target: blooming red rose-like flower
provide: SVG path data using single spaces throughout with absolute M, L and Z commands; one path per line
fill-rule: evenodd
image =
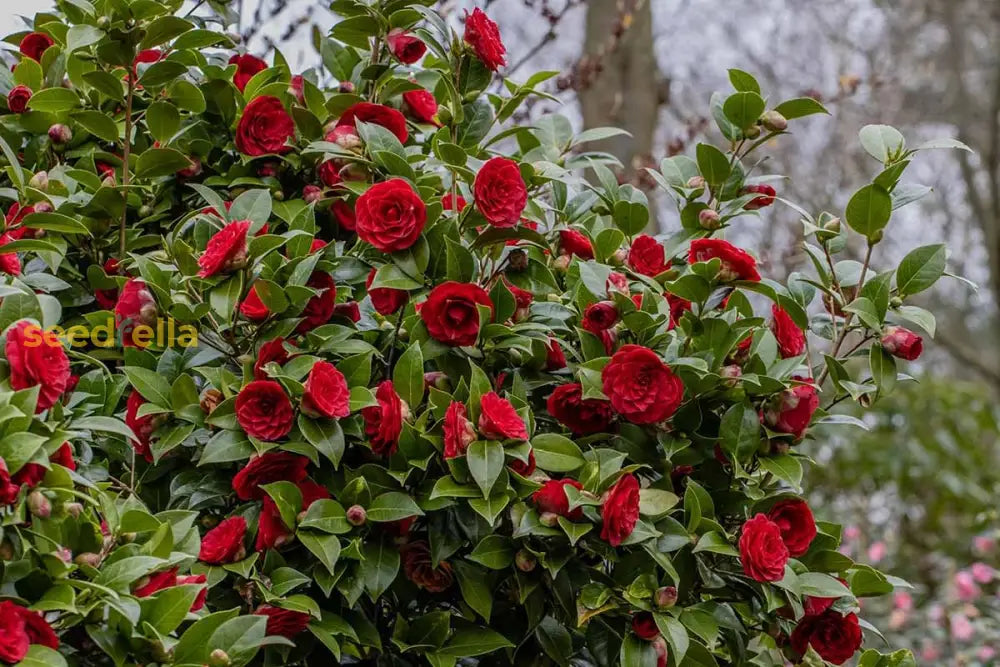
M 13 610 L 8 609 L 0 611 L 10 611 L 19 615 L 24 623 L 30 645 L 42 645 L 54 650 L 58 650 L 60 643 L 59 638 L 48 623 L 41 614 L 26 608 L 15 605 Z
M 452 401 L 446 410 L 443 423 L 444 439 L 444 459 L 451 459 L 464 455 L 468 447 L 476 438 L 476 432 L 473 423 L 468 419 L 466 406 L 460 402 Z
M 497 24 L 492 20 L 478 7 L 470 14 L 466 11 L 466 18 L 464 36 L 464 41 L 471 46 L 477 57 L 488 69 L 495 72 L 501 67 L 506 65 L 506 49 L 502 41 Z
M 175 567 L 168 570 L 154 573 L 140 580 L 138 585 L 133 590 L 133 595 L 138 598 L 142 598 L 147 597 L 161 590 L 175 586 L 177 582 L 177 576 L 178 568 Z
M 269 316 L 269 311 L 257 292 L 256 286 L 252 286 L 247 296 L 241 303 L 239 308 L 240 313 L 252 321 L 259 322 L 264 320 Z
M 763 514 L 758 514 L 743 525 L 742 532 L 739 542 L 740 557 L 745 574 L 756 581 L 763 582 L 780 581 L 784 575 L 785 566 L 789 558 L 789 552 L 782 538 L 780 527 Z
M 16 114 L 20 114 L 25 112 L 29 101 L 34 92 L 27 86 L 23 85 L 17 85 L 7 94 L 7 103 L 10 111 Z
M 775 304 L 772 308 L 772 315 L 771 330 L 777 340 L 780 356 L 785 359 L 803 354 L 806 349 L 806 338 L 804 333 L 784 309 Z
M 420 588 L 431 593 L 440 593 L 450 588 L 453 582 L 452 568 L 448 562 L 442 560 L 434 568 L 429 547 L 426 541 L 415 541 L 402 546 L 400 552 L 404 574 L 409 580 Z
M 47 49 L 54 44 L 54 40 L 48 35 L 40 32 L 31 32 L 23 37 L 19 45 L 20 54 L 39 62 Z
M 689 264 L 705 262 L 718 257 L 722 263 L 718 279 L 722 281 L 744 280 L 758 282 L 761 278 L 756 267 L 756 260 L 749 254 L 724 240 L 711 238 L 692 240 L 689 253 Z
M 237 419 L 240 425 L 249 436 L 267 441 L 276 441 L 287 435 L 292 428 L 294 417 L 292 405 L 282 386 L 277 382 L 270 380 L 255 380 L 242 388 L 235 400 L 235 408 Z
M 482 396 L 480 404 L 481 410 L 479 421 L 479 429 L 485 438 L 497 440 L 510 439 L 527 440 L 528 436 L 527 430 L 523 420 L 508 400 L 501 397 L 495 392 L 489 392 Z
M 109 310 L 114 309 L 118 299 L 119 290 L 116 288 L 112 289 L 100 290 L 95 290 L 94 296 L 99 306 L 103 309 Z M 119 263 L 117 259 L 113 258 L 109 258 L 103 265 L 104 272 L 109 276 L 119 274 Z
M 762 195 L 753 199 L 743 207 L 747 210 L 756 210 L 770 206 L 774 203 L 776 195 L 776 191 L 774 187 L 764 184 L 757 185 L 747 185 L 742 190 L 742 194 L 749 194 L 753 193 Z
M 267 63 L 261 59 L 249 54 L 239 55 L 235 54 L 228 60 L 229 64 L 236 64 L 237 68 L 233 78 L 233 83 L 240 92 L 244 92 L 247 85 L 254 75 L 268 68 Z
M 378 288 L 372 289 L 371 287 L 378 269 L 372 268 L 366 280 L 366 287 L 373 306 L 376 311 L 383 316 L 387 316 L 395 313 L 406 304 L 409 299 L 409 295 L 407 291 L 393 288 Z
M 405 143 L 409 136 L 405 118 L 401 112 L 388 106 L 367 102 L 358 102 L 344 111 L 337 123 L 337 127 L 349 126 L 355 128 L 357 121 L 379 125 L 387 129 L 395 135 L 401 143 Z
M 255 543 L 255 548 L 257 552 L 269 549 L 278 549 L 293 540 L 293 530 L 284 523 L 277 505 L 270 496 L 266 495 L 263 499 L 263 504 L 259 520 L 257 537 Z M 306 479 L 297 484 L 302 498 L 302 506 L 298 509 L 302 511 L 307 510 L 316 500 L 330 498 L 329 491 L 324 487 L 310 480 Z
M 444 211 L 456 211 L 461 212 L 467 207 L 467 201 L 460 195 L 455 195 L 453 199 L 452 193 L 448 193 L 442 196 L 441 201 Z M 455 201 L 457 201 L 457 206 L 455 205 Z
M 426 207 L 419 195 L 408 182 L 400 178 L 394 178 L 387 181 L 375 184 L 360 196 L 355 207 L 356 219 L 356 230 L 361 240 L 368 242 L 381 252 L 389 253 L 409 248 L 417 241 L 426 223 Z
M 337 200 L 333 202 L 330 210 L 338 224 L 342 229 L 353 232 L 356 228 L 356 216 L 355 209 L 347 202 L 343 200 Z
M 0 252 L 0 272 L 15 276 L 21 275 L 21 263 L 17 253 L 15 252 L 4 253 Z M 13 237 L 8 233 L 0 234 L 0 247 L 5 245 L 14 241 Z
M 289 639 L 293 639 L 307 628 L 311 619 L 309 614 L 268 605 L 262 605 L 253 612 L 253 614 L 267 617 L 266 634 L 273 636 L 283 636 Z
M 562 347 L 557 340 L 553 338 L 549 338 L 546 344 L 546 369 L 550 371 L 560 370 L 566 367 L 566 358 Z
M 268 376 L 264 369 L 267 364 L 273 362 L 282 365 L 289 360 L 289 356 L 284 346 L 285 338 L 279 337 L 275 339 L 263 344 L 259 350 L 257 359 L 254 365 L 254 376 L 256 380 L 265 380 Z
M 536 462 L 533 450 L 530 449 L 527 462 L 516 459 L 508 463 L 508 468 L 522 477 L 526 478 L 532 475 L 536 469 Z
M 559 230 L 560 240 L 560 249 L 564 254 L 573 255 L 585 260 L 595 259 L 592 245 L 589 239 L 581 233 L 572 229 Z
M 355 323 L 361 320 L 361 315 L 359 305 L 357 301 L 347 301 L 349 302 L 339 303 L 335 305 L 334 312 L 335 315 L 346 318 Z
M 60 465 L 72 471 L 76 469 L 76 464 L 73 455 L 73 450 L 71 446 L 68 442 L 64 442 L 50 457 L 50 461 Z
M 373 452 L 380 455 L 391 455 L 396 451 L 404 417 L 404 403 L 396 392 L 392 380 L 386 380 L 378 385 L 375 394 L 378 405 L 363 408 L 362 413 L 365 423 L 366 434 L 370 440 Z
M 272 96 L 261 96 L 252 100 L 246 107 L 238 123 L 236 131 L 236 147 L 241 153 L 253 157 L 271 154 L 282 154 L 293 150 L 288 142 L 295 137 L 295 123 L 285 109 L 280 99 Z
M 9 600 L 0 602 L 0 661 L 11 664 L 18 664 L 26 655 L 30 646 L 30 640 L 28 636 L 24 619 L 17 610 L 18 606 Z
M 639 482 L 633 474 L 627 473 L 620 478 L 606 493 L 600 510 L 602 519 L 601 538 L 608 542 L 612 547 L 617 547 L 632 534 L 639 517 Z
M 41 464 L 33 463 L 26 463 L 16 472 L 10 480 L 17 485 L 26 485 L 32 488 L 38 485 L 44 478 L 47 472 L 47 468 Z M 57 463 L 71 470 L 76 470 L 76 465 L 73 459 L 72 450 L 69 443 L 63 443 L 50 457 L 50 462 Z
M 394 56 L 401 62 L 405 64 L 412 64 L 418 61 L 425 53 L 427 49 L 426 45 L 419 39 L 411 35 L 402 29 L 395 28 L 387 34 L 387 43 Z
M 815 387 L 810 384 L 803 384 L 786 390 L 780 394 L 764 412 L 765 422 L 772 430 L 793 435 L 796 440 L 801 439 L 805 433 L 812 419 L 813 414 L 819 408 L 819 398 Z
M 321 182 L 328 188 L 332 188 L 340 184 L 343 180 L 340 174 L 340 165 L 338 161 L 334 159 L 324 161 L 320 164 L 317 170 L 317 174 Z
M 496 227 L 506 228 L 516 226 L 527 204 L 527 189 L 516 162 L 508 158 L 500 157 L 493 157 L 482 166 L 476 176 L 473 188 L 476 207 L 490 224 Z
M 150 64 L 158 62 L 164 57 L 162 51 L 155 49 L 147 49 L 139 52 L 133 60 L 132 67 L 132 76 L 138 79 L 138 66 L 141 64 Z
M 607 431 L 613 417 L 612 405 L 608 401 L 596 399 L 583 399 L 582 386 L 578 383 L 559 385 L 547 398 L 547 408 L 549 413 L 561 423 L 569 428 L 575 435 L 587 435 Z
M 334 365 L 326 361 L 318 361 L 313 366 L 304 384 L 304 393 L 302 399 L 301 408 L 304 413 L 313 417 L 342 418 L 350 415 L 350 392 L 345 377 Z
M 222 272 L 228 272 L 245 267 L 247 256 L 247 235 L 250 224 L 249 220 L 232 222 L 227 224 L 210 238 L 205 251 L 197 262 L 202 269 L 197 273 L 199 277 L 206 278 Z
M 437 126 L 441 126 L 437 118 L 438 108 L 438 104 L 432 93 L 425 89 L 411 91 L 405 92 L 402 96 L 405 107 L 411 117 L 420 122 L 431 124 Z
M 0 458 L 0 505 L 11 505 L 16 499 L 20 490 L 20 484 L 14 482 L 9 474 L 9 470 L 4 459 Z
M 667 293 L 666 297 L 670 310 L 670 321 L 667 329 L 674 329 L 685 312 L 691 311 L 691 302 L 675 295 Z
M 199 574 L 196 575 L 177 576 L 176 585 L 199 585 L 208 583 L 206 574 Z M 195 612 L 203 608 L 207 599 L 208 588 L 207 585 L 200 590 L 188 611 Z
M 569 501 L 565 491 L 565 486 L 570 486 L 581 491 L 583 487 L 581 483 L 572 479 L 566 478 L 559 480 L 550 480 L 544 483 L 541 488 L 534 492 L 532 496 L 532 501 L 540 513 L 550 513 L 565 517 L 572 520 L 579 520 L 583 518 L 583 507 L 578 507 L 570 511 L 569 506 Z
M 812 512 L 807 503 L 800 499 L 789 499 L 778 502 L 768 513 L 767 517 L 779 527 L 781 535 L 791 557 L 797 557 L 806 553 L 817 533 L 817 529 Z
M 660 634 L 653 615 L 651 612 L 639 612 L 633 615 L 631 624 L 633 632 L 640 638 L 647 641 L 651 641 L 657 638 Z
M 670 417 L 681 403 L 684 389 L 682 382 L 652 349 L 630 344 L 617 351 L 602 372 L 603 391 L 609 397 L 613 410 L 635 424 L 650 424 L 662 421 Z
M 251 458 L 245 466 L 239 470 L 233 479 L 232 486 L 240 500 L 260 500 L 266 496 L 265 490 L 259 487 L 263 485 L 278 481 L 289 481 L 297 484 L 306 478 L 309 458 L 288 452 L 277 452 L 271 451 Z
M 37 414 L 53 406 L 68 388 L 71 373 L 69 361 L 65 351 L 57 338 L 46 333 L 38 325 L 23 319 L 8 330 L 5 348 L 5 355 L 10 367 L 10 386 L 16 391 L 39 385 L 39 394 L 36 407 Z
M 619 316 L 617 309 L 614 303 L 610 301 L 603 301 L 592 304 L 585 309 L 582 321 L 582 328 L 592 333 L 598 334 L 612 327 L 618 322 Z
M 852 612 L 845 616 L 834 610 L 828 610 L 819 615 L 802 617 L 792 634 L 790 640 L 793 650 L 800 655 L 805 655 L 810 645 L 823 660 L 838 665 L 842 664 L 851 658 L 861 646 L 863 637 L 858 617 Z
M 642 233 L 632 243 L 628 255 L 628 264 L 637 273 L 651 277 L 656 276 L 665 271 L 669 267 L 666 260 L 664 246 L 651 236 Z
M 247 529 L 247 524 L 245 518 L 237 515 L 225 519 L 206 533 L 202 539 L 198 559 L 203 562 L 213 565 L 220 565 L 235 562 L 243 559 L 246 555 L 244 541 Z
M 142 279 L 130 278 L 121 290 L 114 310 L 116 327 L 124 345 L 128 347 L 146 347 L 150 341 L 144 337 L 137 338 L 134 331 L 137 325 L 155 326 L 158 313 L 155 300 L 151 291 Z
M 440 342 L 454 346 L 467 346 L 474 345 L 478 337 L 480 326 L 480 318 L 478 306 L 488 306 L 492 318 L 493 304 L 485 290 L 475 284 L 447 281 L 433 288 L 420 309 L 420 315 L 431 336 Z
M 153 460 L 150 445 L 152 434 L 157 428 L 155 415 L 138 416 L 138 409 L 147 402 L 138 391 L 133 389 L 127 400 L 125 422 L 137 437 L 137 440 L 132 440 L 132 445 L 136 452 L 149 462 Z
M 881 343 L 886 352 L 898 358 L 910 361 L 917 359 L 922 354 L 922 338 L 917 334 L 905 328 L 897 326 L 889 326 L 885 330 L 881 339 Z
M 336 307 L 336 286 L 334 280 L 330 274 L 321 271 L 317 271 L 312 274 L 307 282 L 306 286 L 321 292 L 310 299 L 300 316 L 303 318 L 296 328 L 296 333 L 305 333 L 328 322 L 333 315 Z

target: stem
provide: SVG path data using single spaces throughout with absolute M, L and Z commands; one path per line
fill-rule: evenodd
M 395 358 L 396 345 L 401 327 L 405 308 L 400 308 L 397 317 L 396 325 L 393 334 L 390 347 L 386 361 L 386 379 L 391 379 L 392 369 Z
M 831 357 L 836 359 L 846 338 L 850 331 L 850 327 L 854 313 L 848 312 L 845 318 L 843 329 L 837 339 L 831 351 Z M 858 297 L 860 296 L 871 260 L 874 245 L 869 241 L 862 267 L 857 290 Z M 818 381 L 817 386 L 821 387 L 829 373 L 829 367 L 825 368 Z
M 128 190 L 131 180 L 129 163 L 131 150 L 132 124 L 132 110 L 134 98 L 135 82 L 135 74 L 131 71 L 128 77 L 128 90 L 126 104 L 125 131 L 125 140 L 123 154 L 123 195 L 125 204 L 119 227 L 119 259 L 124 260 L 126 252 L 126 230 L 128 199 Z

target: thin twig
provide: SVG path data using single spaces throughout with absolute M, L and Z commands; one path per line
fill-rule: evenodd
M 134 71 L 128 75 L 128 89 L 126 105 L 125 132 L 125 140 L 123 154 L 123 190 L 124 204 L 119 230 L 119 260 L 124 260 L 126 253 L 126 232 L 128 201 L 128 191 L 131 181 L 130 169 L 129 165 L 133 124 L 132 113 L 136 76 Z

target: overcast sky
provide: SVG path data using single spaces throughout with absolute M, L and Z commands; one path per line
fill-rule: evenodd
M 0 34 L 4 35 L 21 30 L 25 25 L 20 16 L 32 16 L 35 12 L 50 8 L 55 4 L 50 0 L 0 0 Z

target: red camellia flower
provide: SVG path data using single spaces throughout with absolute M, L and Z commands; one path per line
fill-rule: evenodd
M 493 21 L 479 8 L 475 8 L 471 14 L 466 13 L 464 41 L 472 47 L 478 59 L 491 71 L 496 71 L 502 66 L 506 65 L 506 50 L 501 38 L 497 24 Z
M 265 380 L 268 376 L 264 369 L 267 364 L 273 362 L 281 366 L 289 360 L 289 356 L 284 346 L 285 338 L 279 337 L 275 339 L 263 344 L 259 350 L 257 359 L 254 365 L 254 376 L 256 380 Z
M 559 480 L 550 480 L 544 483 L 532 496 L 532 500 L 539 512 L 555 514 L 573 520 L 579 520 L 583 518 L 583 507 L 578 507 L 570 511 L 569 506 L 569 500 L 564 489 L 567 485 L 579 490 L 583 488 L 582 484 L 575 480 L 567 478 Z
M 674 329 L 685 312 L 691 311 L 691 302 L 675 295 L 667 293 L 666 297 L 670 310 L 670 321 L 667 329 Z
M 566 367 L 566 361 L 565 354 L 561 346 L 557 340 L 553 338 L 549 338 L 546 344 L 546 369 L 550 371 L 560 370 Z
M 370 440 L 373 452 L 379 455 L 390 455 L 396 452 L 404 418 L 404 403 L 396 392 L 392 380 L 386 380 L 378 385 L 375 394 L 378 405 L 363 408 L 362 413 L 365 423 L 366 434 Z
M 393 252 L 409 248 L 416 242 L 424 228 L 426 221 L 426 207 L 419 195 L 408 182 L 400 178 L 395 178 L 376 184 L 359 197 L 355 208 L 356 218 L 356 230 L 360 239 L 367 242 L 382 252 Z
M 771 329 L 778 343 L 779 352 L 782 358 L 790 358 L 803 354 L 806 349 L 806 338 L 804 333 L 795 323 L 787 311 L 775 304 L 772 308 L 772 316 Z
M 508 468 L 522 477 L 526 478 L 532 475 L 536 469 L 536 462 L 533 450 L 530 450 L 529 452 L 527 461 L 522 461 L 518 459 L 513 460 L 508 464 Z
M 317 174 L 321 182 L 328 188 L 332 188 L 343 182 L 340 172 L 340 163 L 336 160 L 332 159 L 324 161 L 320 164 L 317 170 Z
M 549 396 L 547 400 L 547 408 L 549 413 L 561 423 L 569 428 L 575 435 L 587 435 L 607 431 L 613 416 L 612 407 L 608 401 L 596 399 L 583 399 L 582 386 L 578 383 L 559 385 Z
M 137 440 L 132 440 L 132 445 L 136 452 L 146 460 L 151 462 L 153 458 L 150 448 L 152 433 L 157 429 L 157 420 L 155 415 L 138 416 L 138 409 L 147 402 L 139 392 L 133 389 L 127 400 L 125 422 L 137 437 Z
M 294 531 L 285 525 L 277 505 L 270 496 L 266 495 L 263 499 L 263 503 L 258 526 L 258 532 L 254 547 L 258 552 L 270 549 L 277 549 L 292 541 Z M 308 509 L 311 504 L 317 500 L 330 498 L 329 491 L 324 487 L 308 479 L 302 481 L 297 484 L 302 500 L 302 505 L 298 510 L 303 511 Z
M 13 482 L 8 468 L 4 459 L 0 458 L 0 505 L 9 505 L 15 502 L 20 490 L 20 485 Z
M 114 308 L 117 302 L 119 290 L 117 288 L 113 289 L 101 290 L 95 290 L 94 296 L 99 306 L 103 309 L 109 310 Z M 104 272 L 109 276 L 119 274 L 119 263 L 117 259 L 113 258 L 109 258 L 103 265 Z
M 476 438 L 476 432 L 473 423 L 468 419 L 466 406 L 460 402 L 453 401 L 449 405 L 445 413 L 443 425 L 444 435 L 444 459 L 451 459 L 464 455 L 468 447 Z
M 247 530 L 246 520 L 241 516 L 233 516 L 222 521 L 215 527 L 208 531 L 202 539 L 198 559 L 203 562 L 213 565 L 220 565 L 235 562 L 245 558 L 244 538 Z
M 628 264 L 635 272 L 648 276 L 656 276 L 665 271 L 668 267 L 666 260 L 664 246 L 651 236 L 643 234 L 635 238 L 631 245 L 628 255 Z
M 30 645 L 42 645 L 54 650 L 58 650 L 60 643 L 59 638 L 48 623 L 40 613 L 31 610 L 14 604 L 14 608 L 0 609 L 0 614 L 9 613 L 17 613 L 25 625 L 25 630 Z
M 133 60 L 132 65 L 132 75 L 134 78 L 138 78 L 138 66 L 141 64 L 152 64 L 160 61 L 163 57 L 163 53 L 157 49 L 147 49 L 139 52 Z
M 405 143 L 409 137 L 405 117 L 398 110 L 383 105 L 366 102 L 358 102 L 344 111 L 337 123 L 337 127 L 349 126 L 356 127 L 356 121 L 379 125 L 389 130 L 398 138 L 401 143 Z
M 378 269 L 372 268 L 366 280 L 366 287 L 374 309 L 381 315 L 386 316 L 394 314 L 407 303 L 409 296 L 408 292 L 404 290 L 392 288 L 378 288 L 372 289 L 371 287 Z
M 292 405 L 282 386 L 277 382 L 270 380 L 255 380 L 242 388 L 235 400 L 235 408 L 237 419 L 240 425 L 249 436 L 267 441 L 275 441 L 284 437 L 291 430 L 294 418 Z
M 426 45 L 419 39 L 411 35 L 402 29 L 395 28 L 387 34 L 387 43 L 394 56 L 401 62 L 405 64 L 412 64 L 418 61 L 425 53 L 427 49 Z
M 45 51 L 54 44 L 54 40 L 48 35 L 40 32 L 31 32 L 23 37 L 19 45 L 19 50 L 21 54 L 36 61 L 40 62 Z
M 337 200 L 333 202 L 330 210 L 340 227 L 348 231 L 354 231 L 356 228 L 356 214 L 354 208 L 347 202 L 343 200 Z
M 612 408 L 626 419 L 637 424 L 650 424 L 662 421 L 670 417 L 681 403 L 684 389 L 682 382 L 659 357 L 655 352 L 645 347 L 629 344 L 617 351 L 602 372 L 603 391 L 610 399 Z
M 610 301 L 603 301 L 592 304 L 585 309 L 582 321 L 582 328 L 592 333 L 598 334 L 612 327 L 618 322 L 619 316 L 617 309 L 614 303 Z
M 313 417 L 340 418 L 350 416 L 350 392 L 345 377 L 334 365 L 326 361 L 318 361 L 313 366 L 304 384 L 304 392 L 301 405 L 302 412 Z
M 305 333 L 328 322 L 334 313 L 336 305 L 336 286 L 334 280 L 330 274 L 320 271 L 314 271 L 305 285 L 316 290 L 320 293 L 310 299 L 299 317 L 303 318 L 296 328 L 296 333 Z
M 490 224 L 496 227 L 506 228 L 516 226 L 527 204 L 527 189 L 516 162 L 505 157 L 493 157 L 482 166 L 476 176 L 473 187 L 476 207 Z
M 47 468 L 41 464 L 33 463 L 25 463 L 10 480 L 17 485 L 26 485 L 31 488 L 35 487 L 43 480 L 47 472 Z M 59 464 L 71 470 L 75 470 L 76 466 L 69 443 L 63 443 L 58 450 L 49 457 L 50 462 Z
M 592 245 L 589 239 L 581 233 L 575 230 L 569 229 L 559 230 L 560 240 L 560 249 L 564 254 L 573 255 L 585 260 L 594 259 L 594 255 Z
M 862 645 L 863 636 L 859 621 L 855 613 L 850 613 L 845 616 L 834 610 L 829 610 L 819 615 L 802 617 L 792 634 L 790 640 L 793 650 L 800 655 L 805 655 L 810 645 L 823 660 L 838 665 L 842 664 L 851 658 Z
M 743 207 L 747 210 L 756 210 L 770 206 L 774 203 L 776 195 L 776 190 L 772 186 L 763 184 L 757 185 L 747 185 L 742 190 L 743 194 L 757 193 L 756 194 L 762 195 L 753 199 Z
M 880 341 L 884 349 L 893 356 L 910 361 L 917 359 L 922 354 L 922 338 L 914 332 L 900 326 L 889 326 L 885 330 Z
M 437 116 L 438 110 L 438 104 L 432 93 L 425 89 L 404 92 L 402 96 L 405 108 L 409 113 L 411 117 L 420 122 L 431 124 L 436 126 L 440 126 Z
M 218 274 L 240 269 L 246 265 L 247 255 L 247 235 L 251 221 L 245 220 L 228 223 L 211 237 L 207 244 L 206 250 L 199 259 L 198 263 L 201 268 L 198 274 L 199 277 L 205 278 Z
M 10 385 L 13 390 L 18 391 L 39 385 L 39 393 L 36 408 L 37 414 L 53 406 L 68 388 L 71 373 L 69 361 L 65 351 L 57 338 L 42 330 L 38 325 L 23 319 L 8 330 L 5 346 L 5 355 L 10 368 Z
M 259 500 L 265 497 L 266 493 L 260 486 L 278 481 L 289 481 L 297 484 L 306 478 L 309 458 L 288 452 L 277 452 L 271 451 L 254 457 L 233 477 L 232 486 L 240 500 Z
M 154 327 L 157 319 L 157 307 L 152 293 L 142 279 L 130 278 L 121 290 L 114 310 L 116 327 L 124 345 L 128 347 L 144 347 L 149 344 L 149 340 L 142 337 L 137 338 L 134 334 L 135 327 L 139 325 Z
M 305 105 L 304 88 L 304 77 L 301 75 L 295 75 L 291 77 L 289 84 L 289 92 L 295 97 L 297 102 L 301 105 Z
M 692 241 L 689 253 L 689 263 L 706 262 L 718 257 L 722 263 L 718 279 L 725 282 L 736 280 L 744 280 L 758 282 L 761 278 L 756 267 L 756 260 L 747 253 L 728 242 L 720 239 L 706 238 Z
M 453 199 L 452 193 L 448 193 L 442 196 L 441 201 L 444 211 L 456 211 L 461 212 L 467 207 L 467 201 L 460 195 L 455 195 Z M 454 204 L 457 200 L 457 206 Z
M 177 576 L 176 585 L 195 585 L 208 583 L 206 574 L 199 574 L 196 575 Z M 196 597 L 190 608 L 190 612 L 195 612 L 203 608 L 207 599 L 208 587 L 204 586 Z
M 415 541 L 404 545 L 400 552 L 404 574 L 412 582 L 420 588 L 431 593 L 440 593 L 451 587 L 453 580 L 452 568 L 448 562 L 442 560 L 434 567 L 429 547 L 426 541 Z
M 767 517 L 779 527 L 781 535 L 791 557 L 797 557 L 806 553 L 812 541 L 817 534 L 817 530 L 813 515 L 807 503 L 800 499 L 789 499 L 778 502 L 768 513 Z
M 268 605 L 262 605 L 254 611 L 254 615 L 267 616 L 266 635 L 281 636 L 291 639 L 306 630 L 311 618 L 309 614 Z
M 138 598 L 148 597 L 161 590 L 175 586 L 177 582 L 177 576 L 178 568 L 175 567 L 168 570 L 154 573 L 139 580 L 138 584 L 133 590 L 133 595 Z
M 7 102 L 9 110 L 16 114 L 20 114 L 26 111 L 28 103 L 34 92 L 28 86 L 22 85 L 17 85 L 7 94 Z
M 815 387 L 810 384 L 803 384 L 786 390 L 780 394 L 764 412 L 765 422 L 772 430 L 793 435 L 797 439 L 801 439 L 805 433 L 811 421 L 813 414 L 819 406 L 819 398 Z
M 443 343 L 454 346 L 467 346 L 474 345 L 478 337 L 480 326 L 479 306 L 486 306 L 489 310 L 492 318 L 493 304 L 485 290 L 475 284 L 447 281 L 433 288 L 420 309 L 420 315 L 431 337 Z
M 268 317 L 269 312 L 256 290 L 256 286 L 252 286 L 247 296 L 241 303 L 239 308 L 240 313 L 252 321 L 259 322 L 264 320 Z
M 627 473 L 620 478 L 606 493 L 600 510 L 602 519 L 601 538 L 614 547 L 618 546 L 632 534 L 639 517 L 639 482 L 633 474 Z
M 26 655 L 30 647 L 30 641 L 26 629 L 25 622 L 16 609 L 17 605 L 8 600 L 0 602 L 0 661 L 11 664 L 18 664 Z
M 233 83 L 240 92 L 244 92 L 247 85 L 254 75 L 268 68 L 268 66 L 266 62 L 250 54 L 239 55 L 235 54 L 228 60 L 229 64 L 237 64 L 237 69 L 233 78 Z
M 740 557 L 745 574 L 756 581 L 763 582 L 780 581 L 784 575 L 785 566 L 789 558 L 789 552 L 782 538 L 780 527 L 763 514 L 758 514 L 743 525 L 742 532 L 739 542 Z
M 653 615 L 651 612 L 640 612 L 633 615 L 631 624 L 633 632 L 640 638 L 647 641 L 651 641 L 657 638 L 660 634 Z
M 252 100 L 246 107 L 238 123 L 236 131 L 236 147 L 241 153 L 253 157 L 271 154 L 282 154 L 291 151 L 293 147 L 287 143 L 295 137 L 295 123 L 285 109 L 280 99 L 272 96 L 261 96 Z
M 528 436 L 527 430 L 523 420 L 508 400 L 501 397 L 495 392 L 489 392 L 482 396 L 480 404 L 481 410 L 479 421 L 479 429 L 485 438 L 497 440 L 510 439 L 527 440 Z

